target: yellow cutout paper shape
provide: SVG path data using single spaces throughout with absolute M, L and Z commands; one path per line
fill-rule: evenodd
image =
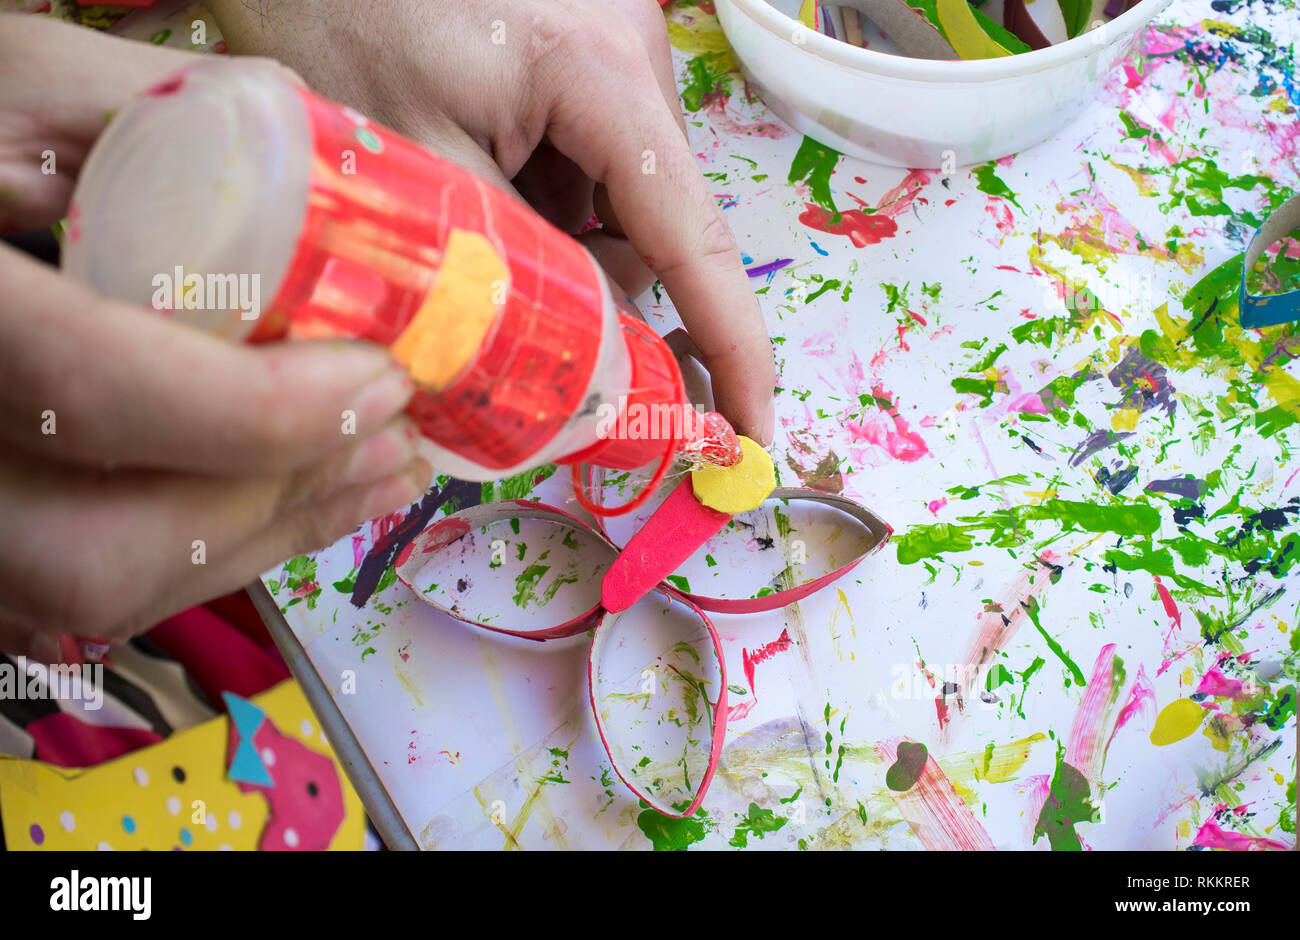
M 818 16 L 819 12 L 817 0 L 803 0 L 797 17 L 799 22 L 810 29 L 814 30 L 818 30 Z
M 0 756 L 0 815 L 8 850 L 171 850 L 256 849 L 270 817 L 267 798 L 257 793 L 245 793 L 226 775 L 230 718 L 222 716 L 176 732 L 162 741 L 89 768 L 65 768 L 22 758 Z M 298 684 L 290 679 L 250 699 L 285 736 L 297 740 L 314 752 L 329 756 L 339 776 L 346 814 L 329 847 L 333 850 L 360 850 L 364 844 L 364 809 L 332 752 Z
M 509 290 L 509 270 L 491 243 L 481 233 L 454 229 L 449 234 L 435 284 L 416 313 L 390 349 L 419 385 L 436 390 L 445 387 L 473 360 L 493 324 Z
M 971 12 L 966 0 L 936 0 L 936 13 L 945 35 L 960 59 L 984 59 L 1008 56 L 1013 54 L 994 40 L 983 30 Z
M 772 459 L 757 443 L 742 435 L 738 436 L 742 457 L 737 464 L 726 468 L 708 467 L 692 472 L 692 486 L 694 494 L 699 501 L 710 508 L 733 515 L 754 509 L 763 503 L 776 487 L 775 471 Z

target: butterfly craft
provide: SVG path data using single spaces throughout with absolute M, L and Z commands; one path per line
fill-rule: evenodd
M 596 528 L 557 507 L 529 500 L 500 501 L 459 510 L 429 525 L 396 559 L 396 576 L 427 604 L 473 627 L 541 643 L 588 633 L 588 694 L 598 734 L 615 773 L 638 798 L 665 817 L 686 818 L 701 806 L 721 757 L 728 715 L 728 683 L 721 639 L 707 612 L 737 614 L 774 610 L 805 598 L 848 573 L 887 542 L 893 530 L 870 510 L 842 495 L 805 488 L 768 488 L 765 501 L 774 512 L 800 502 L 826 507 L 846 515 L 858 532 L 852 559 L 838 565 L 832 555 L 828 572 L 796 584 L 790 575 L 750 597 L 712 597 L 690 591 L 687 581 L 672 572 L 735 519 L 739 528 L 748 526 L 747 518 L 702 503 L 690 478 L 676 485 L 641 528 L 620 548 L 597 519 Z M 497 617 L 470 612 L 471 602 L 454 588 L 484 574 L 484 568 L 501 566 L 505 543 L 493 533 L 518 534 L 521 520 L 546 523 L 575 553 L 582 570 L 569 575 L 578 593 L 586 592 L 572 616 L 558 624 L 518 628 L 489 622 Z M 445 584 L 448 563 L 459 560 L 462 573 Z M 518 560 L 523 565 L 524 546 L 517 538 Z

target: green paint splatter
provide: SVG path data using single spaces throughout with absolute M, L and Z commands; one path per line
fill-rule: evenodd
M 1014 676 L 1011 671 L 999 663 L 993 666 L 987 673 L 985 686 L 987 690 L 991 692 L 1003 684 L 1014 684 Z
M 1109 532 L 1128 537 L 1153 534 L 1160 527 L 1160 512 L 1146 502 L 1109 505 L 1049 498 L 1038 504 L 993 510 L 985 514 L 959 517 L 956 523 L 935 523 L 916 525 L 895 539 L 898 561 L 902 564 L 912 564 L 925 559 L 938 558 L 945 553 L 971 551 L 977 543 L 974 535 L 981 534 L 978 544 L 1011 549 L 1027 542 L 1033 533 L 1030 522 L 1055 522 L 1061 531 Z
M 1017 202 L 1016 195 L 996 174 L 997 162 L 989 162 L 974 169 L 978 189 L 989 195 L 1006 199 L 1023 212 L 1023 207 Z
M 841 282 L 837 279 L 829 279 L 824 281 L 820 287 L 814 292 L 808 295 L 805 300 L 805 304 L 810 303 L 825 293 L 832 290 L 838 290 L 841 286 Z
M 1026 610 L 1032 623 L 1047 643 L 1052 652 L 1062 661 L 1070 672 L 1076 683 L 1081 687 L 1086 686 L 1086 680 L 1078 666 L 1058 642 L 1046 632 L 1039 622 L 1039 612 L 1040 608 L 1036 597 L 1031 596 L 1020 605 Z
M 730 53 L 718 51 L 701 54 L 689 60 L 686 64 L 685 80 L 681 93 L 682 102 L 688 112 L 698 112 L 703 105 L 705 98 L 716 94 L 729 95 L 731 88 L 731 77 L 725 66 Z
M 756 803 L 750 802 L 746 816 L 742 820 L 728 844 L 738 848 L 747 848 L 750 834 L 762 839 L 767 833 L 776 832 L 787 824 L 789 820 L 785 817 L 776 814 L 771 810 L 760 808 Z
M 690 845 L 702 841 L 713 827 L 704 810 L 699 810 L 694 817 L 682 819 L 671 818 L 647 807 L 637 817 L 637 825 L 652 844 L 655 851 L 686 851 Z
M 1098 822 L 1099 812 L 1090 800 L 1090 788 L 1087 780 L 1080 771 L 1063 761 L 1058 754 L 1057 767 L 1035 828 L 1034 843 L 1042 836 L 1046 836 L 1053 851 L 1082 851 L 1082 846 L 1074 827 L 1079 822 Z
M 481 483 L 481 500 L 485 503 L 501 500 L 515 500 L 529 498 L 536 486 L 554 474 L 557 468 L 554 464 L 548 464 L 499 481 Z M 512 529 L 518 534 L 518 519 L 511 519 Z
M 516 579 L 516 591 L 513 597 L 514 602 L 517 607 L 524 607 L 529 603 L 536 603 L 536 588 L 542 578 L 551 568 L 547 565 L 534 564 L 528 566 Z
M 809 137 L 805 137 L 791 164 L 788 180 L 791 184 L 802 180 L 809 185 L 813 202 L 833 214 L 833 222 L 839 221 L 840 213 L 835 207 L 830 187 L 830 178 L 841 156 L 839 152 L 815 141 Z
M 304 601 L 308 610 L 315 608 L 322 589 L 316 580 L 317 574 L 317 562 L 309 556 L 303 555 L 291 559 L 284 564 L 282 576 L 279 580 L 280 587 L 288 589 L 290 593 L 296 595 L 285 606 L 284 610 Z

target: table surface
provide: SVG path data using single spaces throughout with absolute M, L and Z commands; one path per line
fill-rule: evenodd
M 1236 324 L 1233 275 L 1203 278 L 1238 255 L 1268 209 L 1296 189 L 1299 91 L 1291 57 L 1300 21 L 1284 4 L 1179 0 L 1140 38 L 1140 51 L 1110 77 L 1097 104 L 1052 140 L 1012 158 L 942 176 L 843 159 L 792 133 L 748 95 L 707 5 L 670 9 L 669 19 L 692 142 L 749 264 L 781 365 L 775 457 L 783 484 L 836 489 L 870 506 L 895 527 L 894 542 L 832 588 L 772 613 L 719 617 L 734 705 L 719 771 L 698 817 L 673 823 L 654 816 L 613 779 L 586 701 L 586 645 L 509 642 L 438 613 L 407 589 L 365 559 L 392 519 L 263 577 L 414 842 L 426 848 L 1052 848 L 1290 847 L 1295 837 L 1296 580 L 1300 393 L 1295 326 L 1245 333 Z M 777 532 L 766 515 L 752 530 L 724 532 L 681 572 L 703 593 L 754 592 L 759 538 L 831 550 L 837 523 L 813 512 Z M 933 761 L 928 792 L 897 792 L 885 784 L 898 740 L 924 743 Z M 560 476 L 450 489 L 459 503 L 532 493 L 567 506 Z M 1174 744 L 1152 743 L 1157 714 L 1179 698 L 1200 703 L 1201 726 Z M 858 240 L 808 225 L 817 206 L 877 209 Z M 666 297 L 650 294 L 641 306 L 661 332 L 678 323 Z M 522 623 L 558 619 L 524 596 Z M 786 632 L 793 641 L 785 651 L 751 655 Z

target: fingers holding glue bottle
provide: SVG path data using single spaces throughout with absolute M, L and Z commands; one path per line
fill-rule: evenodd
M 288 0 L 256 10 L 237 0 L 214 0 L 212 6 L 231 50 L 269 56 L 299 71 L 314 90 L 372 117 L 511 192 L 522 191 L 547 219 L 569 232 L 594 209 L 605 227 L 584 237 L 584 244 L 629 294 L 648 287 L 647 268 L 662 281 L 711 372 L 716 407 L 745 435 L 768 444 L 773 436 L 775 371 L 770 341 L 734 239 L 694 158 L 682 125 L 664 19 L 653 0 L 579 0 L 561 5 L 545 0 L 393 0 L 380 4 L 357 0 L 331 4 L 331 16 L 321 16 L 313 0 Z
M 255 347 L 232 344 L 133 306 L 106 299 L 48 266 L 0 244 L 0 545 L 0 652 L 71 663 L 144 630 L 179 610 L 238 588 L 282 560 L 330 544 L 365 520 L 402 509 L 427 490 L 432 470 L 417 454 L 415 425 L 402 414 L 413 392 L 408 375 L 381 346 L 348 342 L 306 342 Z M 11 196 L 0 209 L 0 226 L 17 229 L 55 222 L 64 211 L 82 159 L 105 125 L 105 115 L 180 66 L 200 58 L 27 15 L 0 17 L 0 184 Z M 49 147 L 57 154 L 59 174 L 43 177 L 30 171 Z

